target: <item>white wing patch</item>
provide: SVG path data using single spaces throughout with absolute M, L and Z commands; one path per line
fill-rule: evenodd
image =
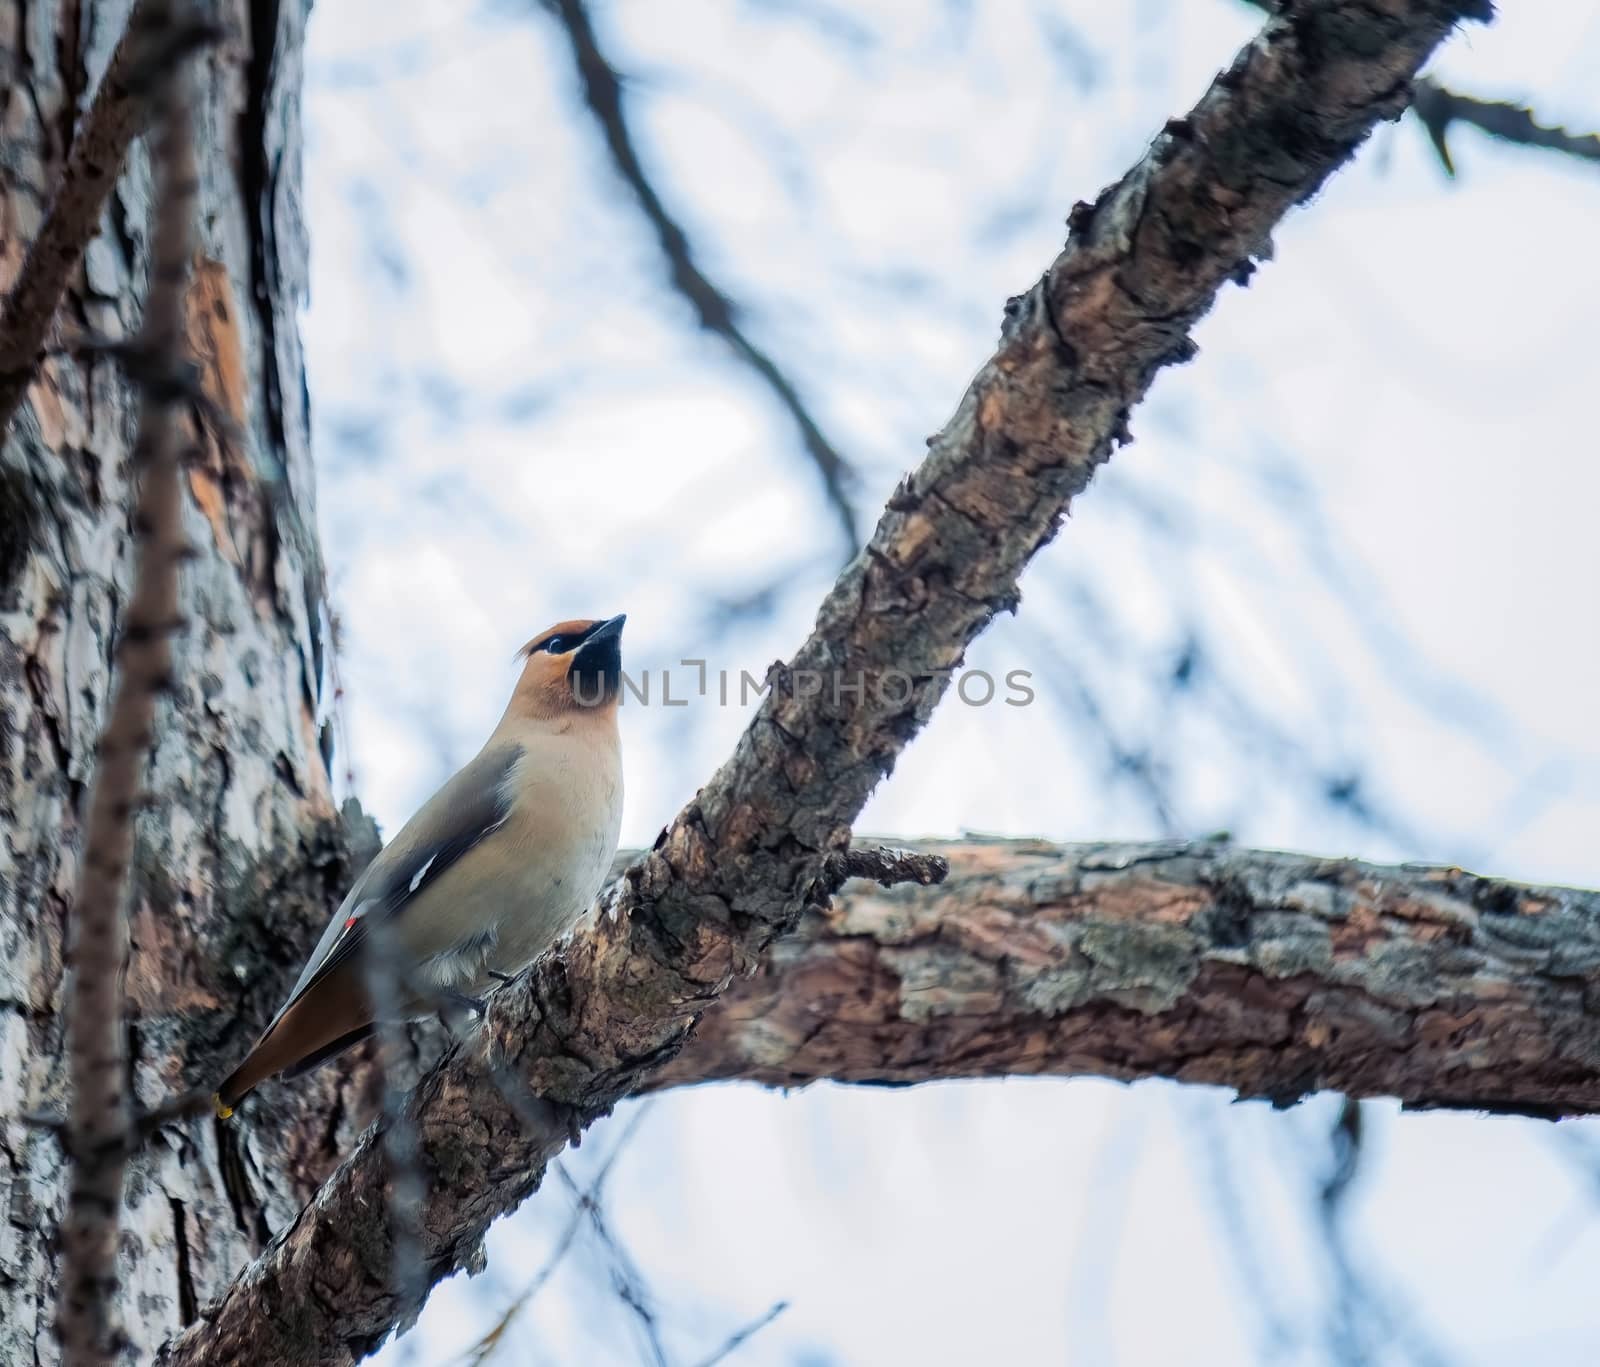
M 421 884 L 437 858 L 436 853 L 428 858 L 417 870 L 410 882 L 408 893 L 415 893 Z

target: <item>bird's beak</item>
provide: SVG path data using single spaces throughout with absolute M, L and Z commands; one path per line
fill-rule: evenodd
M 607 641 L 618 639 L 626 622 L 626 614 L 618 614 L 600 625 L 585 639 L 578 649 L 577 654 L 581 655 L 595 645 Z
M 608 702 L 617 695 L 621 681 L 620 635 L 626 620 L 625 614 L 619 614 L 603 623 L 591 632 L 574 652 L 568 675 L 575 700 L 582 706 L 593 706 Z

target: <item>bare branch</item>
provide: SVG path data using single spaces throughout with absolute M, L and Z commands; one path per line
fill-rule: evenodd
M 828 857 L 846 848 L 855 817 L 942 696 L 963 653 L 996 613 L 1016 608 L 1019 575 L 1126 432 L 1127 416 L 1161 368 L 1195 354 L 1189 332 L 1224 284 L 1267 247 L 1272 228 L 1353 154 L 1377 121 L 1403 112 L 1417 67 L 1461 19 L 1489 14 L 1482 0 L 1299 0 L 1223 72 L 1187 118 L 1174 121 L 1124 179 L 1072 213 L 1072 240 L 1035 286 L 1008 304 L 999 350 L 980 372 L 920 467 L 896 489 L 871 540 L 820 606 L 814 630 L 788 665 L 774 671 L 769 694 L 730 758 L 607 898 L 597 925 L 492 998 L 482 1033 L 425 1076 L 407 1106 L 431 1182 L 421 1220 L 430 1280 L 471 1262 L 492 1219 L 532 1194 L 575 1123 L 596 1119 L 680 1050 L 693 1024 L 802 914 L 836 890 Z M 390 1264 L 381 1125 L 370 1131 L 294 1224 L 159 1359 L 173 1365 L 246 1357 L 261 1363 L 345 1362 L 378 1344 L 402 1313 L 401 1298 L 369 1271 Z M 861 691 L 791 689 L 788 679 L 833 673 L 865 683 Z M 517 1077 L 536 1103 L 514 1104 L 495 1070 Z M 888 673 L 915 681 L 909 689 L 879 687 Z
M 583 1192 L 564 1165 L 557 1163 L 553 1169 L 559 1181 L 573 1201 L 575 1211 L 586 1217 L 607 1262 L 612 1291 L 635 1320 L 654 1367 L 670 1367 L 651 1295 L 640 1272 L 611 1230 L 602 1205 L 595 1197 Z
M 1416 1324 L 1388 1279 L 1376 1278 L 1363 1268 L 1348 1224 L 1347 1199 L 1361 1162 L 1363 1126 L 1360 1103 L 1346 1097 L 1329 1135 L 1328 1167 L 1324 1167 L 1319 1154 L 1310 1155 L 1318 1170 L 1311 1178 L 1317 1190 L 1317 1216 L 1323 1248 L 1329 1263 L 1330 1294 L 1324 1337 L 1330 1360 L 1342 1366 L 1361 1367 L 1388 1352 L 1419 1367 L 1448 1367 L 1450 1360 Z
M 583 0 L 543 0 L 562 25 L 571 46 L 586 105 L 599 126 L 616 169 L 635 196 L 665 255 L 673 288 L 691 305 L 702 328 L 722 339 L 742 364 L 752 371 L 791 417 L 806 453 L 816 469 L 852 556 L 860 549 L 859 516 L 849 493 L 857 474 L 825 434 L 783 369 L 745 333 L 740 320 L 742 309 L 699 268 L 685 228 L 671 215 L 646 173 L 636 151 L 624 107 L 620 77 L 600 49 Z
M 168 1124 L 208 1114 L 213 1111 L 213 1094 L 207 1089 L 196 1089 L 173 1096 L 149 1110 L 134 1110 L 131 1125 L 124 1137 L 122 1153 L 124 1158 L 131 1158 L 143 1144 Z M 73 1139 L 69 1120 L 50 1114 L 25 1114 L 21 1118 L 27 1125 L 54 1134 L 70 1157 L 77 1157 L 67 1149 Z
M 924 846 L 948 858 L 952 875 L 938 888 L 865 889 L 859 884 L 824 911 L 814 911 L 700 1022 L 689 1045 L 646 1085 L 653 1089 L 729 1078 L 791 1088 L 819 1080 L 906 1085 L 940 1078 L 1090 1074 L 1128 1080 L 1156 1076 L 1221 1085 L 1284 1105 L 1316 1090 L 1399 1098 L 1408 1105 L 1555 1115 L 1600 1113 L 1600 1029 L 1585 1004 L 1585 985 L 1600 964 L 1600 893 L 1505 883 L 1449 868 L 1395 867 L 1235 848 L 1220 842 L 1060 846 L 1044 842 L 971 841 Z
M 937 854 L 897 847 L 864 845 L 853 845 L 847 851 L 830 856 L 826 864 L 828 878 L 837 887 L 848 878 L 868 879 L 886 887 L 908 883 L 926 886 L 941 883 L 948 874 L 948 863 Z
M 141 481 L 133 525 L 140 540 L 133 588 L 117 650 L 118 676 L 99 750 L 79 877 L 71 915 L 69 1041 L 72 1094 L 67 1145 L 73 1164 L 68 1210 L 61 1228 L 62 1266 L 57 1325 L 67 1367 L 109 1364 L 119 1353 L 116 1307 L 118 1234 L 125 1166 L 137 1127 L 128 1089 L 123 998 L 129 936 L 122 905 L 133 840 L 133 815 L 153 734 L 157 696 L 170 685 L 170 635 L 178 625 L 178 567 L 189 551 L 182 535 L 179 449 L 183 436 L 178 406 L 185 369 L 184 295 L 190 267 L 196 175 L 185 71 L 169 58 L 157 88 L 158 140 L 153 152 L 157 175 L 150 283 L 141 328 L 141 348 L 171 383 L 144 383 L 133 459 Z M 167 53 L 182 30 L 180 7 L 151 0 L 141 12 L 142 50 Z
M 1600 134 L 1574 134 L 1561 127 L 1542 124 L 1529 106 L 1459 94 L 1444 87 L 1428 76 L 1417 79 L 1411 110 L 1426 130 L 1446 172 L 1453 177 L 1456 171 L 1447 143 L 1448 128 L 1454 122 L 1467 123 L 1498 139 L 1519 145 L 1563 153 L 1583 160 L 1600 161 Z M 1271 14 L 1284 7 L 1280 0 L 1243 0 L 1248 5 Z
M 4 434 L 43 357 L 46 338 L 69 279 L 94 234 L 132 142 L 150 113 L 152 93 L 182 59 L 219 36 L 215 25 L 188 17 L 180 24 L 169 23 L 170 0 L 139 0 L 70 148 L 55 195 L 0 313 L 0 437 Z
M 1446 172 L 1454 176 L 1455 168 L 1446 137 L 1453 123 L 1467 123 L 1496 138 L 1519 145 L 1555 151 L 1587 161 L 1600 162 L 1600 133 L 1574 134 L 1562 127 L 1542 124 L 1529 107 L 1510 102 L 1490 101 L 1456 93 L 1425 77 L 1418 81 L 1412 111 L 1428 132 Z
M 696 1367 L 715 1367 L 733 1354 L 755 1335 L 775 1320 L 788 1309 L 788 1302 L 780 1301 L 775 1303 L 764 1313 L 732 1334 L 718 1349 L 699 1363 Z
M 391 1281 L 405 1307 L 399 1331 L 409 1328 L 423 1304 L 428 1287 L 424 1269 L 418 1220 L 426 1181 L 419 1162 L 414 1131 L 405 1112 L 402 1061 L 406 1056 L 407 1043 L 401 999 L 403 968 L 391 925 L 374 917 L 363 962 L 366 988 L 376 1020 L 383 1023 L 378 1031 L 378 1064 L 382 1079 L 385 1155 L 388 1171 L 386 1195 L 392 1239 Z

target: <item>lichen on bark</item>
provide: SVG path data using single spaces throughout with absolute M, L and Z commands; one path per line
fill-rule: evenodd
M 1483 879 L 1454 868 L 1392 867 L 1233 847 L 1225 842 L 1085 845 L 973 840 L 924 846 L 949 860 L 951 875 L 938 889 L 850 889 L 828 909 L 815 910 L 701 1021 L 689 1046 L 651 1079 L 651 1088 L 733 1078 L 793 1088 L 818 1080 L 918 1082 L 940 1078 L 1030 1075 L 1180 1078 L 1286 1103 L 1317 1089 L 1399 1098 L 1409 1106 L 1565 1115 L 1600 1113 L 1600 1027 L 1592 1021 L 1587 984 L 1600 968 L 1600 893 Z

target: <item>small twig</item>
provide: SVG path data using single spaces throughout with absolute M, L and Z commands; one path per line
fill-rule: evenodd
M 696 1367 L 714 1367 L 726 1359 L 752 1337 L 789 1308 L 788 1302 L 781 1301 L 776 1303 L 765 1313 L 730 1336 L 719 1349 L 696 1365 Z
M 588 1193 L 581 1189 L 561 1163 L 553 1165 L 556 1175 L 572 1197 L 577 1212 L 586 1213 L 593 1232 L 607 1257 L 612 1287 L 619 1300 L 632 1312 L 639 1324 L 655 1367 L 670 1367 L 650 1293 L 641 1274 L 611 1231 L 598 1196 L 598 1188 L 605 1175 L 604 1171 Z M 639 1119 L 637 1115 L 632 1124 L 637 1126 Z
M 499 1346 L 514 1321 L 529 1307 L 569 1253 L 583 1220 L 585 1212 L 582 1205 L 574 1207 L 551 1253 L 522 1292 L 517 1295 L 495 1323 L 459 1360 L 463 1367 L 484 1367 Z
M 378 1056 L 383 1082 L 383 1147 L 388 1166 L 387 1200 L 389 1209 L 393 1292 L 400 1305 L 398 1334 L 406 1332 L 420 1311 L 427 1288 L 422 1241 L 421 1212 L 426 1196 L 426 1183 L 422 1173 L 416 1131 L 405 1109 L 406 1094 L 400 1065 L 407 1044 L 402 1003 L 403 972 L 393 928 L 380 916 L 369 917 L 370 928 L 362 959 L 365 983 L 374 1018 L 380 1023 Z
M 170 0 L 138 0 L 70 148 L 55 195 L 0 312 L 0 437 L 4 434 L 43 357 L 45 339 L 71 276 L 94 234 L 132 142 L 145 123 L 162 82 L 187 57 L 221 35 L 215 24 L 188 18 L 172 21 Z
M 1529 106 L 1503 101 L 1492 101 L 1451 91 L 1427 76 L 1416 79 L 1410 111 L 1425 128 L 1447 174 L 1454 178 L 1456 172 L 1446 139 L 1448 128 L 1454 121 L 1469 124 L 1498 139 L 1518 145 L 1558 152 L 1587 161 L 1600 161 L 1600 133 L 1575 134 L 1558 125 L 1542 125 Z M 1277 0 L 1243 0 L 1246 4 L 1270 14 L 1276 12 Z
M 583 1222 L 587 1219 L 610 1260 L 613 1289 L 640 1320 L 657 1363 L 664 1367 L 666 1357 L 646 1288 L 607 1226 L 601 1202 L 602 1190 L 618 1159 L 628 1147 L 655 1103 L 644 1102 L 636 1110 L 600 1168 L 586 1188 L 580 1188 L 562 1164 L 554 1163 L 551 1168 L 573 1198 L 572 1213 L 549 1258 L 496 1322 L 461 1359 L 466 1367 L 482 1367 L 499 1345 L 514 1319 L 531 1303 L 569 1251 Z M 543 1127 L 519 1079 L 503 1070 L 494 1073 L 507 1100 L 525 1121 Z
M 1467 123 L 1498 139 L 1519 145 L 1553 151 L 1591 162 L 1600 162 L 1600 133 L 1574 134 L 1561 126 L 1541 124 L 1530 107 L 1507 101 L 1491 101 L 1458 94 L 1425 77 L 1417 81 L 1412 111 L 1427 132 L 1447 174 L 1455 176 L 1455 168 L 1446 137 L 1452 123 Z
M 117 650 L 118 675 L 99 752 L 70 927 L 69 1059 L 72 1095 L 66 1144 L 73 1161 L 68 1209 L 61 1230 L 62 1267 L 57 1322 L 66 1367 L 100 1367 L 118 1356 L 121 1339 L 115 1322 L 119 1217 L 127 1158 L 137 1133 L 128 1087 L 123 1000 L 129 938 L 122 903 L 133 844 L 133 817 L 153 736 L 157 696 L 170 685 L 170 634 L 179 625 L 178 566 L 187 554 L 181 523 L 179 393 L 170 386 L 148 386 L 142 393 L 133 465 L 141 484 L 133 523 L 140 542 L 132 593 Z M 174 373 L 184 366 L 184 293 L 188 277 L 197 186 L 186 72 L 169 63 L 156 98 L 159 134 L 153 155 L 157 169 L 150 283 L 140 333 L 143 348 L 165 354 Z M 140 41 L 165 51 L 176 28 L 173 5 L 152 0 L 140 12 Z
M 619 1157 L 627 1149 L 655 1102 L 649 1100 L 639 1105 L 599 1169 L 586 1188 L 580 1191 L 560 1163 L 553 1166 L 559 1178 L 576 1194 L 570 1218 L 548 1259 L 521 1293 L 517 1295 L 493 1326 L 461 1357 L 462 1367 L 483 1367 L 500 1344 L 514 1319 L 535 1299 L 566 1256 L 585 1217 L 598 1210 L 601 1193 Z M 535 1101 L 515 1074 L 501 1066 L 490 1070 L 502 1094 L 525 1125 L 542 1130 L 546 1123 L 541 1111 L 548 1111 L 548 1104 Z
M 1392 1280 L 1364 1269 L 1347 1226 L 1348 1197 L 1363 1156 L 1363 1129 L 1360 1102 L 1346 1096 L 1329 1134 L 1329 1168 L 1311 1173 L 1316 1203 L 1316 1221 L 1330 1269 L 1325 1341 L 1330 1360 L 1343 1364 L 1366 1364 L 1386 1352 L 1421 1367 L 1447 1367 L 1449 1359 L 1414 1321 L 1399 1294 L 1392 1290 Z
M 755 373 L 789 415 L 820 478 L 853 557 L 860 549 L 857 511 L 848 491 L 857 478 L 854 469 L 821 429 L 792 382 L 774 360 L 747 336 L 740 324 L 741 308 L 708 278 L 697 263 L 686 230 L 669 212 L 645 171 L 636 150 L 623 105 L 622 81 L 599 47 L 583 0 L 542 0 L 561 22 L 572 48 L 587 108 L 600 126 L 615 168 L 634 194 L 667 259 L 672 287 L 693 307 L 701 327 L 721 338 L 748 369 Z
M 245 435 L 238 422 L 206 393 L 198 366 L 185 356 L 175 364 L 173 357 L 149 346 L 145 340 L 138 336 L 125 340 L 106 337 L 92 332 L 80 332 L 71 339 L 46 348 L 44 356 L 104 357 L 114 362 L 130 382 L 142 388 L 153 391 L 174 402 L 184 401 L 197 411 L 225 452 L 239 452 L 245 448 Z
M 1362 1146 L 1363 1133 L 1361 1103 L 1346 1096 L 1342 1101 L 1339 1114 L 1330 1132 L 1331 1170 L 1323 1180 L 1318 1197 L 1320 1203 L 1331 1217 L 1336 1217 L 1343 1207 L 1351 1185 L 1357 1175 L 1363 1151 Z
M 849 878 L 866 878 L 888 887 L 904 883 L 932 886 L 943 882 L 949 871 L 949 864 L 942 856 L 904 848 L 881 846 L 852 847 L 846 851 L 831 855 L 825 862 L 825 872 L 836 888 Z
M 153 1108 L 134 1111 L 128 1132 L 107 1142 L 113 1146 L 100 1152 L 120 1153 L 124 1160 L 129 1159 L 164 1126 L 175 1121 L 211 1113 L 214 1098 L 209 1090 L 195 1090 L 172 1097 Z M 70 1158 L 77 1162 L 79 1155 L 70 1148 L 72 1137 L 69 1119 L 61 1116 L 32 1113 L 20 1117 L 25 1125 L 54 1134 Z

